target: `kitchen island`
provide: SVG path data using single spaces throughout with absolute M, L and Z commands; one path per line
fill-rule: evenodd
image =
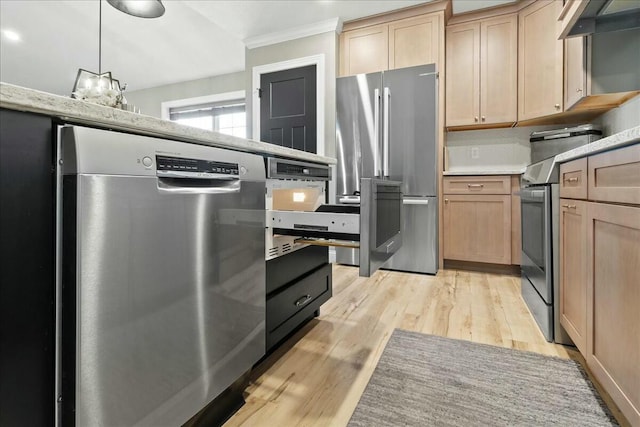
M 144 135 L 159 137 L 198 144 L 254 153 L 266 156 L 287 158 L 308 161 L 323 164 L 336 164 L 336 159 L 253 140 L 236 137 L 217 132 L 200 129 L 153 117 L 90 103 L 79 100 L 0 82 L 0 108 L 39 114 L 58 118 L 64 122 L 105 128 Z
M 60 166 L 58 149 L 60 125 L 77 125 L 109 131 L 104 133 L 129 137 L 135 134 L 152 138 L 131 138 L 131 144 L 138 140 L 171 140 L 255 154 L 265 158 L 272 157 L 300 160 L 321 165 L 334 164 L 335 159 L 256 141 L 244 139 L 182 125 L 172 122 L 21 87 L 0 83 L 0 232 L 1 236 L 0 284 L 0 376 L 3 382 L 0 399 L 1 423 L 9 425 L 51 425 L 56 417 L 64 399 L 74 399 L 69 389 L 56 392 L 58 362 L 56 356 L 60 319 L 56 309 L 63 300 L 56 284 L 60 274 L 58 260 L 62 243 L 58 241 L 60 218 L 63 211 L 57 192 Z M 258 196 L 246 197 L 243 203 L 264 204 L 264 190 Z M 240 378 L 233 394 L 241 395 L 245 378 Z M 163 375 L 170 375 L 171 370 L 158 371 L 158 382 Z M 220 217 L 216 214 L 210 217 L 215 222 Z M 126 216 L 126 209 L 115 217 Z M 169 224 L 180 219 L 169 217 Z M 98 310 L 108 305 L 97 304 Z M 256 242 L 254 251 L 261 251 Z M 149 222 L 154 213 L 149 210 Z M 98 264 L 105 264 L 101 257 Z

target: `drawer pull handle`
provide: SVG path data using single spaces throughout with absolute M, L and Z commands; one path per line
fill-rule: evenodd
M 468 188 L 483 188 L 484 185 L 482 184 L 468 184 Z
M 310 295 L 306 295 L 302 297 L 295 302 L 295 305 L 298 307 L 302 306 L 309 302 L 312 298 Z
M 562 206 L 563 208 L 572 209 L 576 209 L 576 205 L 563 204 Z
M 565 179 L 564 182 L 578 182 L 579 180 L 579 178 L 577 177 L 570 177 L 572 178 Z

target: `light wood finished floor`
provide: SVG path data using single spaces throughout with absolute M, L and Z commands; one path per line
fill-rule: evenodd
M 321 317 L 311 321 L 252 372 L 252 382 L 245 392 L 246 403 L 224 426 L 346 426 L 394 328 L 398 328 L 483 343 L 526 350 L 559 357 L 580 359 L 579 354 L 567 347 L 547 343 L 520 298 L 520 277 L 452 270 L 443 270 L 436 276 L 380 271 L 368 279 L 358 277 L 358 268 L 333 265 L 333 297 L 321 307 Z M 453 354 L 442 357 L 457 357 Z

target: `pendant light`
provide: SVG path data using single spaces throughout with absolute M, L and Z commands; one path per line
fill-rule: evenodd
M 102 0 L 99 0 L 99 35 L 98 58 L 98 73 L 79 68 L 72 92 L 72 98 L 80 99 L 102 105 L 121 108 L 126 104 L 122 93 L 124 89 L 120 87 L 119 81 L 113 78 L 111 72 L 102 72 Z M 160 0 L 107 0 L 107 2 L 117 9 L 128 14 L 138 17 L 151 18 L 159 17 L 164 15 L 165 9 Z
M 107 2 L 115 8 L 130 15 L 143 18 L 156 18 L 162 16 L 166 9 L 160 0 L 107 0 Z

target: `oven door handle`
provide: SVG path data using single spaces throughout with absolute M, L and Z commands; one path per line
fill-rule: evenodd
M 521 198 L 521 199 L 528 200 L 534 200 L 536 201 L 540 199 L 544 199 L 545 195 L 545 190 L 523 190 L 519 192 L 518 192 Z

